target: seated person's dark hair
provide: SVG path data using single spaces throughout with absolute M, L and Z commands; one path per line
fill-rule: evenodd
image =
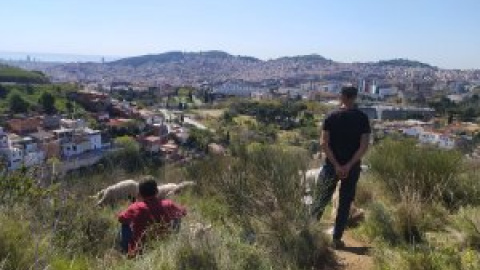
M 356 97 L 358 93 L 358 89 L 356 87 L 352 86 L 343 86 L 341 90 L 341 94 L 347 97 L 347 98 L 351 98 Z
M 139 193 L 143 198 L 155 196 L 159 193 L 158 192 L 157 184 L 154 178 L 152 177 L 145 177 L 140 181 L 139 186 Z

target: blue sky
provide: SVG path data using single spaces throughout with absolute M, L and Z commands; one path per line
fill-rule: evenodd
M 400 57 L 418 60 L 446 68 L 480 68 L 480 0 L 279 0 L 275 1 L 259 0 L 99 0 L 16 0 L 2 2 L 0 10 L 0 51 L 83 54 L 88 55 L 111 55 L 126 56 L 178 50 L 190 51 L 213 50 L 223 50 L 233 54 L 249 55 L 265 59 L 282 56 L 317 53 L 331 59 L 344 62 L 361 61 L 373 61 Z

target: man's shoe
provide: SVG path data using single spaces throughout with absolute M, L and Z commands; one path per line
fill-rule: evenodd
M 333 239 L 331 245 L 333 249 L 341 249 L 345 247 L 345 243 L 342 240 L 338 239 Z

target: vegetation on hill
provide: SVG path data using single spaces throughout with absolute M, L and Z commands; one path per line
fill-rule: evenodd
M 478 94 L 474 94 L 470 97 L 469 97 L 458 103 L 456 103 L 445 97 L 429 102 L 429 106 L 430 106 L 436 110 L 436 112 L 444 116 L 451 117 L 455 117 L 462 121 L 470 121 L 472 122 L 477 121 L 480 116 L 480 97 Z
M 428 64 L 417 61 L 399 58 L 398 59 L 386 60 L 380 61 L 376 63 L 376 65 L 383 66 L 388 66 L 403 67 L 422 68 L 437 68 Z
M 460 153 L 433 148 L 416 147 L 414 141 L 386 139 L 372 149 L 367 160 L 371 167 L 371 174 L 361 182 L 357 197 L 357 202 L 367 208 L 367 219 L 355 232 L 358 237 L 373 243 L 377 269 L 480 269 L 480 250 L 476 243 L 480 236 L 480 223 L 476 216 L 467 216 L 466 213 L 474 213 L 480 209 L 480 181 L 474 165 L 462 159 Z
M 301 61 L 310 62 L 331 63 L 333 63 L 334 62 L 320 55 L 316 54 L 311 54 L 309 55 L 303 55 L 293 56 L 281 57 L 274 60 L 275 61 L 280 61 L 284 60 L 289 61 L 294 61 L 303 62 Z
M 0 64 L 0 82 L 26 83 L 30 83 L 43 84 L 49 82 L 48 78 L 41 72 L 37 71 L 28 71 L 18 68 L 2 64 Z
M 192 192 L 183 195 L 177 200 L 188 207 L 188 216 L 183 221 L 181 232 L 162 240 L 149 242 L 144 254 L 133 260 L 126 260 L 117 251 L 117 234 L 119 227 L 114 215 L 127 205 L 101 209 L 94 207 L 95 201 L 89 197 L 101 188 L 122 179 L 137 178 L 139 174 L 128 174 L 116 162 L 103 164 L 71 175 L 48 190 L 38 186 L 23 172 L 13 176 L 3 176 L 0 183 L 14 185 L 0 188 L 0 198 L 9 198 L 1 201 L 0 216 L 0 258 L 6 269 L 48 268 L 53 269 L 265 269 L 331 269 L 336 266 L 332 251 L 326 248 L 326 241 L 319 228 L 310 227 L 307 222 L 306 210 L 299 199 L 301 195 L 297 181 L 299 169 L 304 168 L 306 155 L 304 151 L 268 146 L 245 147 L 237 144 L 232 157 L 210 157 L 183 167 L 164 167 L 148 172 L 159 177 L 161 182 L 177 182 L 183 180 L 193 180 L 198 184 Z M 212 225 L 214 229 L 202 236 L 193 238 L 188 227 L 199 222 Z
M 158 54 L 153 54 L 133 57 L 125 58 L 111 62 L 109 63 L 112 65 L 118 64 L 123 65 L 138 66 L 146 64 L 162 64 L 172 62 L 177 62 L 184 61 L 187 59 L 197 58 L 198 59 L 202 58 L 206 60 L 209 59 L 236 59 L 255 62 L 261 61 L 255 58 L 243 56 L 234 56 L 222 51 L 191 52 L 171 51 L 173 52 L 169 52 Z
M 53 185 L 36 181 L 26 169 L 10 175 L 0 175 L 0 262 L 4 269 L 167 269 L 292 269 L 338 269 L 339 265 L 320 224 L 309 222 L 308 209 L 302 202 L 304 191 L 299 182 L 299 172 L 319 163 L 310 157 L 319 150 L 319 145 L 310 145 L 318 141 L 320 117 L 329 109 L 314 103 L 299 101 L 280 102 L 274 101 L 250 102 L 236 100 L 230 102 L 228 108 L 209 119 L 200 119 L 216 131 L 192 129 L 190 139 L 181 151 L 206 152 L 208 143 L 217 141 L 228 147 L 228 156 L 206 155 L 202 158 L 186 164 L 165 164 L 160 158 L 141 153 L 138 143 L 130 137 L 118 137 L 115 142 L 123 149 L 106 157 L 97 165 L 71 173 L 62 179 L 51 179 Z M 373 145 L 364 161 L 372 168 L 360 180 L 355 203 L 366 210 L 366 220 L 357 227 L 349 229 L 349 234 L 372 245 L 372 252 L 378 269 L 419 269 L 448 270 L 453 269 L 472 270 L 480 269 L 480 179 L 477 164 L 466 161 L 459 152 L 417 146 L 414 141 L 386 138 Z M 128 205 L 123 204 L 110 208 L 96 208 L 94 199 L 89 197 L 105 186 L 126 179 L 136 179 L 145 174 L 153 174 L 163 183 L 190 180 L 198 184 L 190 191 L 174 198 L 189 209 L 179 233 L 148 244 L 144 253 L 133 260 L 127 260 L 118 251 L 118 224 L 115 215 Z M 189 228 L 196 223 L 212 224 L 212 231 L 194 238 Z M 61 98 L 50 85 L 44 91 L 55 96 L 55 104 Z M 50 97 L 38 93 L 35 99 L 50 104 Z M 180 89 L 178 95 L 188 95 L 188 89 Z M 29 97 L 27 89 L 17 90 Z
M 67 93 L 78 89 L 73 85 L 67 84 L 50 84 L 36 85 L 27 84 L 25 85 L 0 85 L 0 112 L 6 113 L 9 112 L 13 114 L 34 112 L 52 114 L 57 112 L 72 113 L 73 107 L 72 103 L 67 99 Z M 74 106 L 78 117 L 85 112 L 81 106 Z

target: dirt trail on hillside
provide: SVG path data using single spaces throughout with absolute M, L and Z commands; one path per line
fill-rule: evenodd
M 360 270 L 367 269 L 365 270 L 373 269 L 374 265 L 373 258 L 369 253 L 371 252 L 371 246 L 365 243 L 359 241 L 353 238 L 349 232 L 347 231 L 343 237 L 346 247 L 340 250 L 335 250 L 335 253 L 341 266 L 343 270 Z
M 342 239 L 345 243 L 345 247 L 334 251 L 341 270 L 369 270 L 374 269 L 374 263 L 373 258 L 371 255 L 372 249 L 371 245 L 358 240 L 353 237 L 351 231 L 347 229 L 344 234 Z M 321 223 L 327 235 L 331 235 L 333 231 L 333 220 L 329 220 Z

